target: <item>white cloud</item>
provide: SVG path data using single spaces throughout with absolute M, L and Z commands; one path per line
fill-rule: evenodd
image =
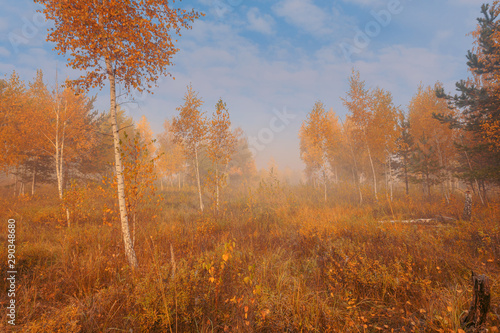
M 301 29 L 315 35 L 323 35 L 333 33 L 332 29 L 328 25 L 328 16 L 324 10 L 314 4 L 312 0 L 284 0 L 271 7 L 277 16 L 285 18 L 288 23 L 292 24 Z
M 302 121 L 318 99 L 323 101 L 327 107 L 332 107 L 342 118 L 345 113 L 340 97 L 345 96 L 351 66 L 346 64 L 335 42 L 327 43 L 313 53 L 288 41 L 277 41 L 268 46 L 260 46 L 252 40 L 241 37 L 236 30 L 223 23 L 202 21 L 186 34 L 179 45 L 180 51 L 175 58 L 176 66 L 171 69 L 177 81 L 165 80 L 153 96 L 147 96 L 141 106 L 132 114 L 150 113 L 159 109 L 158 116 L 147 117 L 161 125 L 164 119 L 176 114 L 175 108 L 181 104 L 187 86 L 190 82 L 205 102 L 203 110 L 211 113 L 218 98 L 222 97 L 227 102 L 234 126 L 241 126 L 248 135 L 255 136 L 259 130 L 268 126 L 272 109 L 281 110 L 285 107 L 298 116 L 283 132 L 276 134 L 275 140 L 257 155 L 257 165 L 262 168 L 267 164 L 269 157 L 273 155 L 280 165 L 301 168 L 298 152 L 297 134 Z M 362 78 L 372 87 L 379 86 L 392 92 L 397 104 L 407 105 L 420 82 L 426 85 L 432 85 L 439 79 L 451 88 L 457 74 L 464 65 L 460 55 L 444 55 L 428 48 L 403 45 L 393 45 L 380 49 L 374 46 L 361 55 L 352 65 L 360 70 Z
M 462 57 L 458 56 L 443 55 L 425 48 L 411 47 L 400 45 L 394 45 L 382 49 L 373 54 L 371 58 L 355 62 L 354 66 L 360 71 L 362 78 L 366 79 L 368 85 L 375 86 L 377 85 L 392 92 L 397 103 L 405 106 L 416 91 L 419 84 L 428 85 L 433 85 L 438 81 L 445 83 L 445 88 L 451 90 L 456 79 L 455 77 L 463 66 Z
M 259 10 L 259 9 L 254 7 L 248 10 L 247 14 L 247 18 L 249 23 L 248 28 L 250 30 L 256 31 L 265 34 L 272 34 L 273 32 L 274 19 L 269 15 L 266 14 L 262 15 Z
M 315 4 L 314 0 L 282 0 L 271 7 L 272 10 L 276 16 L 284 19 L 289 24 L 297 28 L 298 33 L 302 34 L 306 33 L 322 41 L 327 41 L 337 40 L 351 34 L 357 25 L 357 21 L 355 17 L 345 13 L 335 2 L 333 5 L 320 7 Z

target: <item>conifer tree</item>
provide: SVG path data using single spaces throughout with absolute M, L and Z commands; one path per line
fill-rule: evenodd
M 435 91 L 438 97 L 446 99 L 449 103 L 450 108 L 457 108 L 461 112 L 455 115 L 437 114 L 437 118 L 453 127 L 463 130 L 455 142 L 461 154 L 461 162 L 460 177 L 472 183 L 481 184 L 484 190 L 486 181 L 500 182 L 500 45 L 500 21 L 498 17 L 500 13 L 500 6 L 498 1 L 494 1 L 492 5 L 484 4 L 481 8 L 482 17 L 478 18 L 478 28 L 471 34 L 475 39 L 473 49 L 467 52 L 467 65 L 473 77 L 456 82 L 457 95 L 447 95 L 441 86 Z

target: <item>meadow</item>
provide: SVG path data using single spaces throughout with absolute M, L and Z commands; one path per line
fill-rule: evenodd
M 322 192 L 303 185 L 289 186 L 270 180 L 250 189 L 229 193 L 218 214 L 211 208 L 202 213 L 197 210 L 195 188 L 166 188 L 156 200 L 142 206 L 132 235 L 140 268 L 132 270 L 126 261 L 118 217 L 112 214 L 112 204 L 98 195 L 98 190 L 89 185 L 80 188 L 72 209 L 72 222 L 69 228 L 53 187 L 43 187 L 37 195 L 2 199 L 1 220 L 16 219 L 17 316 L 14 331 L 31 332 L 460 332 L 460 318 L 469 307 L 472 294 L 471 271 L 489 276 L 491 289 L 491 310 L 487 318 L 488 332 L 499 332 L 500 227 L 500 202 L 490 201 L 486 206 L 475 202 L 471 221 L 461 221 L 464 197 L 458 192 L 447 203 L 437 193 L 432 199 L 400 195 L 393 200 L 367 201 L 362 206 L 356 203 L 356 193 L 339 185 L 332 188 L 327 203 L 322 201 Z M 431 217 L 438 215 L 452 216 L 458 220 L 428 225 L 378 222 L 384 220 Z M 7 271 L 7 245 L 0 247 L 2 271 Z M 2 226 L 0 243 L 7 244 L 7 230 Z M 6 312 L 2 311 L 0 324 L 6 329 Z M 7 294 L 2 292 L 0 299 L 6 305 Z M 5 277 L 2 281 L 2 290 L 8 289 Z
M 0 42 L 4 75 L 0 80 L 0 267 L 5 275 L 1 282 L 0 331 L 22 332 L 417 332 L 498 333 L 500 325 L 499 292 L 500 262 L 500 79 L 500 1 L 482 5 L 478 22 L 470 25 L 470 11 L 463 0 L 406 12 L 398 1 L 390 1 L 387 8 L 368 8 L 368 0 L 317 6 L 313 1 L 283 1 L 241 5 L 243 1 L 220 1 L 181 5 L 161 0 L 135 1 L 34 0 L 38 12 L 28 13 L 26 4 L 6 6 L 10 22 L 1 25 L 11 45 Z M 477 329 L 465 325 L 477 275 L 490 283 L 489 313 Z M 446 24 L 445 15 L 470 28 L 466 67 L 459 67 L 465 47 L 459 27 Z M 180 86 L 163 83 L 163 77 L 176 77 L 187 89 L 181 101 Z M 280 179 L 276 160 L 288 160 Z M 422 24 L 417 13 L 440 24 Z M 269 171 L 255 167 L 269 157 Z M 68 68 L 58 80 L 58 61 Z M 163 133 L 152 131 L 147 115 L 156 129 L 163 122 Z M 144 110 L 139 122 L 128 114 Z M 356 26 L 369 17 L 363 33 Z M 472 210 L 464 209 L 473 191 Z M 366 83 L 357 67 L 362 68 L 370 81 Z M 178 58 L 179 70 L 169 70 Z

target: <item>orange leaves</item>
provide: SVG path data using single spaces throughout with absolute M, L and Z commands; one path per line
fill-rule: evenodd
M 231 124 L 228 111 L 224 102 L 220 98 L 216 105 L 216 109 L 210 121 L 210 126 L 208 132 L 208 138 L 209 142 L 208 147 L 208 154 L 213 163 L 224 167 L 228 164 L 231 156 L 235 152 L 236 139 L 230 128 Z
M 26 133 L 29 129 L 28 123 L 25 122 L 26 118 L 25 108 L 27 105 L 25 85 L 14 70 L 11 76 L 8 80 L 0 80 L 0 143 L 2 141 L 0 155 L 0 167 L 5 168 L 16 165 L 26 158 L 25 151 L 28 147 L 28 143 Z
M 432 86 L 424 87 L 420 86 L 417 92 L 410 102 L 409 107 L 409 115 L 411 126 L 411 132 L 414 138 L 419 139 L 424 136 L 431 137 L 436 135 L 436 139 L 441 140 L 449 134 L 448 127 L 446 124 L 441 124 L 438 120 L 433 117 L 433 113 L 447 115 L 451 114 L 445 101 L 436 97 L 435 90 Z M 437 84 L 436 88 L 440 86 Z M 443 139 L 448 140 L 449 138 Z
M 398 108 L 394 106 L 391 93 L 379 88 L 377 88 L 372 94 L 372 107 L 373 116 L 367 130 L 371 145 L 373 154 L 380 159 L 383 159 L 387 152 L 392 152 L 396 145 L 396 141 L 399 135 L 398 116 Z
M 157 158 L 150 153 L 149 148 L 153 142 L 147 138 L 148 129 L 147 120 L 142 120 L 142 127 L 131 137 L 126 134 L 121 145 L 121 153 L 124 167 L 125 193 L 127 210 L 134 221 L 143 214 L 147 208 L 159 204 L 155 190 L 154 181 L 156 180 L 155 165 Z M 117 186 L 115 177 L 110 180 L 110 185 L 114 188 Z M 150 211 L 149 218 L 153 215 Z M 112 194 L 116 195 L 115 190 Z
M 215 169 L 215 172 L 209 171 L 209 181 L 214 184 L 212 193 L 214 198 L 216 209 L 219 210 L 219 196 L 220 190 L 226 183 L 227 167 L 232 156 L 236 149 L 237 140 L 235 136 L 230 129 L 231 124 L 228 111 L 225 103 L 220 98 L 216 105 L 216 109 L 210 121 L 210 126 L 208 130 L 208 144 L 207 149 L 209 157 Z
M 433 87 L 420 87 L 417 93 L 410 102 L 409 109 L 409 117 L 410 125 L 409 132 L 416 144 L 422 160 L 429 165 L 434 164 L 442 168 L 448 165 L 455 153 L 455 147 L 453 143 L 455 136 L 454 130 L 450 129 L 448 125 L 441 122 L 434 118 L 433 114 L 451 115 L 453 111 L 449 110 L 445 101 L 436 97 L 435 90 L 439 85 Z
M 181 145 L 175 142 L 174 141 L 174 134 L 172 131 L 172 127 L 170 122 L 167 119 L 164 123 L 164 132 L 159 135 L 158 138 L 159 145 L 160 145 L 158 153 L 158 160 L 156 165 L 158 170 L 161 175 L 166 176 L 171 176 L 182 171 L 184 169 L 185 157 Z
M 3 166 L 15 165 L 22 162 L 27 157 L 33 158 L 41 156 L 55 156 L 58 150 L 64 152 L 64 161 L 71 161 L 77 157 L 82 158 L 95 142 L 95 136 L 92 128 L 95 117 L 91 108 L 91 102 L 84 94 L 76 95 L 74 91 L 68 87 L 59 92 L 59 86 L 51 94 L 43 80 L 43 73 L 39 70 L 27 89 L 15 72 L 0 90 L 1 113 L 2 125 L 0 129 L 0 138 L 4 143 L 0 163 Z
M 336 119 L 332 110 L 331 113 L 326 113 L 323 103 L 317 101 L 307 118 L 303 123 L 299 132 L 300 142 L 301 158 L 306 164 L 307 168 L 306 173 L 310 176 L 319 171 L 325 168 L 328 156 L 335 144 L 334 140 L 336 139 L 335 132 L 335 123 Z
M 180 113 L 179 117 L 174 118 L 173 123 L 174 141 L 182 145 L 186 154 L 192 161 L 196 172 L 196 176 L 200 206 L 202 212 L 204 207 L 201 190 L 201 183 L 199 171 L 199 164 L 198 157 L 199 149 L 205 138 L 206 122 L 204 115 L 199 109 L 203 102 L 192 89 L 191 85 L 190 85 L 184 99 L 186 103 L 177 109 Z
M 353 71 L 350 81 L 350 88 L 345 99 L 342 99 L 349 112 L 348 119 L 353 124 L 352 131 L 354 142 L 358 147 L 369 147 L 370 151 L 374 158 L 383 163 L 387 152 L 391 152 L 395 147 L 395 142 L 397 138 L 398 128 L 397 122 L 398 110 L 393 103 L 391 94 L 383 89 L 377 88 L 372 91 L 365 87 L 365 82 L 361 80 L 358 72 Z
M 137 125 L 137 130 L 143 142 L 144 142 L 149 155 L 152 156 L 154 155 L 156 148 L 154 144 L 153 135 L 153 133 L 150 127 L 149 123 L 144 115 L 141 118 L 141 119 Z
M 177 109 L 180 113 L 178 117 L 174 118 L 172 124 L 172 130 L 174 134 L 174 140 L 179 143 L 181 143 L 184 147 L 188 156 L 192 157 L 204 139 L 206 130 L 206 121 L 203 113 L 201 112 L 200 108 L 203 102 L 193 90 L 191 85 L 189 85 L 188 90 L 184 98 L 185 104 Z
M 358 132 L 357 136 L 363 136 L 372 117 L 372 113 L 370 112 L 371 98 L 368 90 L 365 86 L 365 82 L 361 81 L 359 72 L 353 70 L 351 77 L 349 79 L 350 89 L 347 93 L 347 97 L 342 99 L 343 103 L 350 112 L 349 118 L 352 120 L 355 125 Z
M 500 151 L 500 119 L 495 119 L 491 114 L 486 121 L 482 125 L 483 134 L 483 138 L 486 142 L 490 144 L 489 149 L 497 152 Z
M 170 65 L 171 57 L 179 50 L 173 46 L 171 35 L 173 30 L 179 36 L 181 29 L 190 29 L 190 23 L 202 15 L 194 10 L 187 11 L 170 7 L 166 1 L 156 0 L 138 3 L 125 0 L 108 1 L 62 0 L 35 0 L 44 6 L 43 12 L 48 19 L 54 21 L 54 27 L 49 33 L 47 40 L 56 43 L 55 49 L 64 54 L 71 53 L 68 66 L 89 71 L 73 82 L 85 89 L 98 86 L 102 87 L 108 74 L 102 64 L 106 60 L 110 61 L 117 80 L 123 83 L 126 90 L 143 86 L 147 91 L 160 75 L 167 74 L 166 67 Z M 146 87 L 141 83 L 143 78 Z

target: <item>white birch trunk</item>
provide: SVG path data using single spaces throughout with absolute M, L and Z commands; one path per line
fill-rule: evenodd
M 375 200 L 376 199 L 378 202 L 377 185 L 376 173 L 375 171 L 373 162 L 370 149 L 368 143 L 367 145 L 367 149 L 370 162 L 373 175 L 374 189 Z
M 117 181 L 118 203 L 119 203 L 120 217 L 126 257 L 130 266 L 135 270 L 138 266 L 136 255 L 133 246 L 130 234 L 128 218 L 126 207 L 125 192 L 125 186 L 120 148 L 120 142 L 116 111 L 116 92 L 114 68 L 112 66 L 110 59 L 106 59 L 106 64 L 110 86 L 110 102 L 111 106 L 110 110 L 112 126 L 113 138 L 115 152 L 115 166 Z
M 56 176 L 58 188 L 58 191 L 59 199 L 62 200 L 62 190 L 60 176 L 61 176 L 60 169 L 60 154 L 59 133 L 60 111 L 59 101 L 58 99 L 57 103 L 56 116 L 55 142 L 55 156 L 56 172 Z
M 197 182 L 199 198 L 200 205 L 200 209 L 203 213 L 204 207 L 202 199 L 201 185 L 200 178 L 199 169 L 198 154 L 198 150 L 199 149 L 195 148 L 195 156 L 196 172 Z
M 57 91 L 57 97 L 56 120 L 56 132 L 55 145 L 56 157 L 55 155 L 56 163 L 56 175 L 58 186 L 58 190 L 59 198 L 62 202 L 63 198 L 63 194 L 64 175 L 63 170 L 64 162 L 64 151 L 65 135 L 66 121 L 63 122 L 62 127 L 62 132 L 60 137 L 59 133 L 61 129 L 61 113 L 59 97 L 59 93 Z M 65 209 L 68 227 L 71 227 L 71 225 L 69 209 L 66 207 Z M 65 107 L 65 115 L 67 110 L 67 104 Z

